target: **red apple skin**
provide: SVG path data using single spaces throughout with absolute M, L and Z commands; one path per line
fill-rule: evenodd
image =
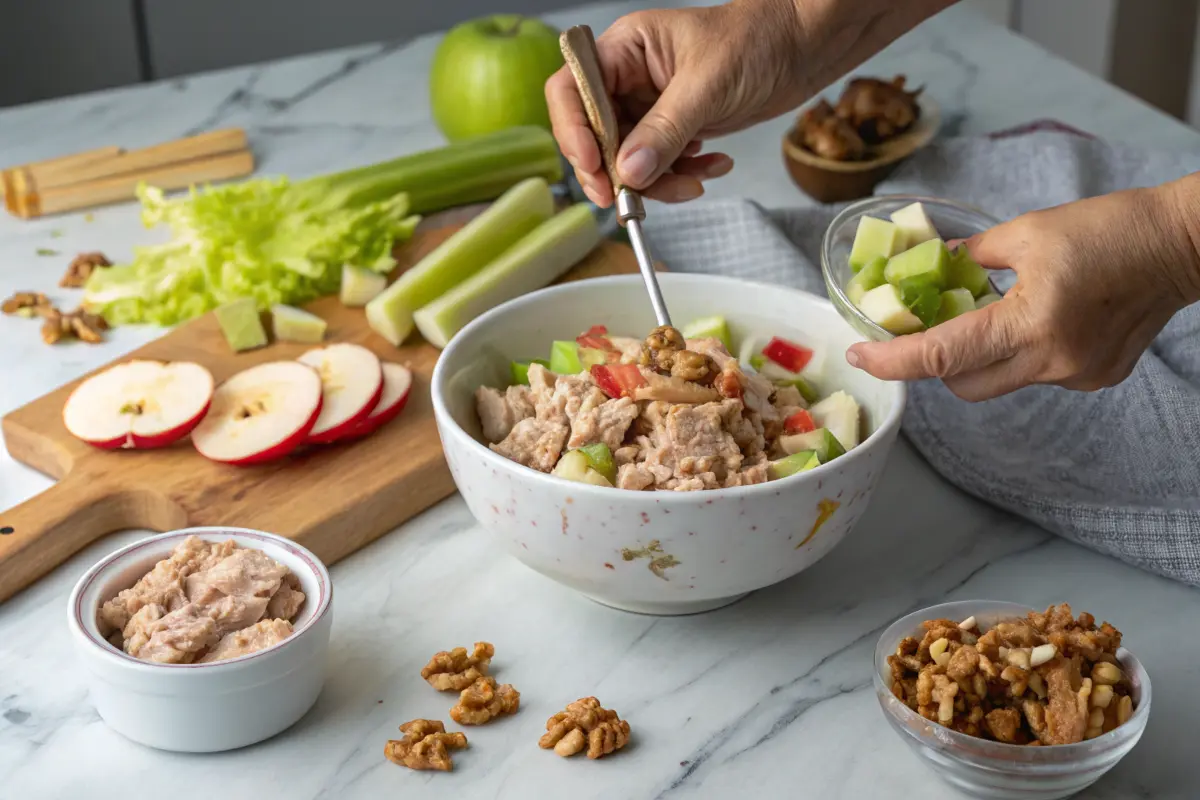
M 360 411 L 340 424 L 331 428 L 316 436 L 308 435 L 306 442 L 312 444 L 328 444 L 352 434 L 358 426 L 366 420 L 374 409 L 383 393 L 384 383 L 381 378 L 377 391 Z
M 361 438 L 371 434 L 398 416 L 407 403 L 411 390 L 411 385 L 409 390 L 390 408 L 374 417 L 363 420 L 357 428 L 344 438 Z
M 319 398 L 316 407 L 305 424 L 289 437 L 264 451 L 240 459 L 225 461 L 210 459 L 220 463 L 224 463 L 234 466 L 249 466 L 263 463 L 281 458 L 289 454 L 306 441 L 321 412 L 323 405 L 323 398 Z
M 207 414 L 211 406 L 211 398 L 194 418 L 173 429 L 151 436 L 142 436 L 135 434 L 130 434 L 133 449 L 153 449 L 168 446 L 186 437 L 197 427 Z

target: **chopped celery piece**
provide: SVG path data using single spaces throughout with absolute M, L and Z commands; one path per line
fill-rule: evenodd
M 348 307 L 362 307 L 381 293 L 387 287 L 387 276 L 376 272 L 346 264 L 342 269 L 340 296 L 341 303 Z
M 938 233 L 921 202 L 915 202 L 892 213 L 890 217 L 900 230 L 903 238 L 901 249 L 908 249 L 929 240 L 940 238 Z
M 532 363 L 537 363 L 550 370 L 550 362 L 542 359 L 533 359 L 532 361 L 524 362 L 513 361 L 510 366 L 512 381 L 512 385 L 529 385 L 529 379 L 528 374 L 529 368 Z
M 594 249 L 602 237 L 589 204 L 579 203 L 541 223 L 483 269 L 420 309 L 412 316 L 424 339 L 440 349 L 469 322 L 497 305 L 550 284 Z
M 987 293 L 975 300 L 975 306 L 976 310 L 981 309 L 989 305 L 1002 299 L 1000 295 L 993 293 Z
M 847 283 L 845 288 L 847 296 L 856 306 L 861 302 L 863 296 L 869 291 L 885 283 L 884 272 L 887 262 L 886 258 L 880 257 L 872 260 L 861 268 Z
M 510 189 L 482 213 L 423 258 L 365 307 L 370 328 L 396 346 L 406 339 L 414 327 L 413 313 L 480 271 L 500 253 L 506 250 L 553 214 L 553 198 L 547 182 L 540 178 L 529 178 Z
M 901 279 L 897 287 L 902 301 L 926 327 L 931 327 L 936 323 L 941 304 L 941 294 L 936 286 L 929 283 L 925 276 Z
M 593 366 L 599 364 L 603 364 L 608 362 L 608 352 L 603 349 L 578 347 L 578 356 L 582 369 L 589 369 Z
M 772 462 L 768 466 L 768 475 L 771 480 L 778 480 L 800 472 L 806 471 L 816 468 L 821 463 L 816 453 L 812 451 L 801 451 Z
M 940 324 L 975 309 L 975 302 L 969 290 L 964 288 L 958 288 L 944 291 L 940 297 L 940 307 L 935 324 Z
M 871 320 L 887 331 L 896 335 L 901 335 L 922 330 L 924 326 L 920 319 L 914 315 L 902 300 L 898 288 L 890 284 L 884 284 L 866 293 L 859 305 L 860 310 Z
M 611 482 L 616 479 L 616 469 L 611 451 L 605 443 L 596 443 L 579 448 L 588 460 L 588 465 Z
M 889 259 L 884 272 L 886 281 L 894 285 L 905 279 L 918 277 L 935 286 L 940 291 L 947 287 L 949 255 L 942 240 L 929 240 L 894 256 Z
M 723 344 L 727 351 L 732 352 L 731 337 L 726 319 L 722 316 L 711 316 L 694 320 L 681 329 L 681 334 L 687 339 L 717 338 Z
M 552 341 L 548 370 L 559 375 L 574 375 L 584 370 L 579 353 L 580 348 L 576 342 L 563 340 Z
M 749 361 L 750 366 L 757 372 L 761 373 L 767 361 L 766 357 L 760 353 L 755 354 L 750 356 Z
M 238 353 L 267 345 L 267 337 L 255 301 L 251 298 L 242 298 L 216 308 L 214 312 L 220 328 L 231 349 Z
M 814 405 L 808 410 L 818 426 L 826 428 L 834 435 L 845 450 L 851 450 L 859 444 L 860 408 L 856 400 L 845 391 L 837 391 Z
M 888 258 L 903 250 L 904 238 L 898 226 L 891 222 L 863 215 L 859 221 L 849 257 L 849 264 L 852 271 L 856 273 L 869 262 L 879 257 Z
M 276 305 L 271 308 L 273 333 L 276 341 L 288 341 L 302 343 L 318 343 L 323 341 L 327 326 L 326 321 L 315 314 L 286 305 Z
M 846 452 L 836 435 L 827 428 L 822 427 L 808 432 L 781 437 L 781 445 L 786 452 L 794 453 L 803 452 L 814 452 L 822 465 L 842 455 Z
M 969 290 L 975 298 L 990 292 L 990 284 L 987 270 L 976 262 L 971 256 L 964 245 L 960 245 L 950 256 L 948 264 L 948 288 L 963 288 Z

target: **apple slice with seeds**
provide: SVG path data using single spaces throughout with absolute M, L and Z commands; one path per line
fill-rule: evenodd
M 310 350 L 299 357 L 298 361 L 313 368 L 321 378 L 323 394 L 323 406 L 321 414 L 308 437 L 308 443 L 330 443 L 350 434 L 368 417 L 379 401 L 384 385 L 381 362 L 373 353 L 363 346 L 346 343 L 340 343 Z
M 68 431 L 83 441 L 103 449 L 148 449 L 166 446 L 183 438 L 199 424 L 207 412 L 214 393 L 212 376 L 207 369 L 195 363 L 134 360 L 112 367 L 85 380 L 70 394 L 63 408 L 63 421 Z
M 322 411 L 322 381 L 313 368 L 294 361 L 279 361 L 261 364 L 239 372 L 220 385 L 214 393 L 209 413 L 192 433 L 193 444 L 201 455 L 215 461 L 237 465 L 257 464 L 287 455 L 306 440 Z
M 367 418 L 360 423 L 349 436 L 359 437 L 368 435 L 398 416 L 407 403 L 413 382 L 412 372 L 404 366 L 388 362 L 382 362 L 383 390 L 378 402 Z

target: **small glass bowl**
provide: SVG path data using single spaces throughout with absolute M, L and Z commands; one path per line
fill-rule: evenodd
M 848 260 L 860 218 L 867 215 L 887 220 L 891 213 L 914 202 L 921 202 L 938 232 L 946 240 L 965 238 L 993 227 L 1001 221 L 978 209 L 952 200 L 915 195 L 883 195 L 864 199 L 848 206 L 837 215 L 830 224 L 823 239 L 821 251 L 821 266 L 829 298 L 841 316 L 858 332 L 869 340 L 884 341 L 894 339 L 893 335 L 865 316 L 846 295 L 844 288 L 853 275 Z
M 1099 779 L 1135 746 L 1146 727 L 1151 705 L 1151 682 L 1140 662 L 1124 647 L 1115 654 L 1132 685 L 1134 712 L 1128 721 L 1106 734 L 1076 744 L 1035 747 L 1006 744 L 958 733 L 920 716 L 890 692 L 890 671 L 886 661 L 904 637 L 919 634 L 922 621 L 941 618 L 961 620 L 974 616 L 981 630 L 990 629 L 997 621 L 1025 616 L 1032 608 L 1014 603 L 985 600 L 967 600 L 936 605 L 908 615 L 896 621 L 881 636 L 874 652 L 874 686 L 886 719 L 916 754 L 942 778 L 968 796 L 993 800 L 1056 800 L 1074 795 Z

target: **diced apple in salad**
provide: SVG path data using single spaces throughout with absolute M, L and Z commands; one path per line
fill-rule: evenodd
M 642 490 L 689 490 L 727 488 L 780 479 L 821 466 L 857 447 L 861 440 L 861 410 L 854 398 L 843 390 L 823 393 L 825 352 L 781 336 L 743 339 L 735 357 L 730 327 L 722 316 L 697 319 L 679 330 L 658 327 L 646 340 L 611 335 L 603 325 L 593 326 L 573 339 L 552 341 L 546 358 L 510 362 L 506 388 L 481 387 L 475 396 L 484 436 L 493 450 L 524 465 L 569 480 L 598 486 Z
M 915 202 L 892 213 L 890 221 L 866 216 L 860 218 L 848 261 L 853 274 L 845 287 L 846 296 L 869 319 L 892 334 L 901 335 L 922 331 L 999 300 L 985 268 L 974 261 L 963 244 L 951 251 L 938 233 L 923 205 Z

